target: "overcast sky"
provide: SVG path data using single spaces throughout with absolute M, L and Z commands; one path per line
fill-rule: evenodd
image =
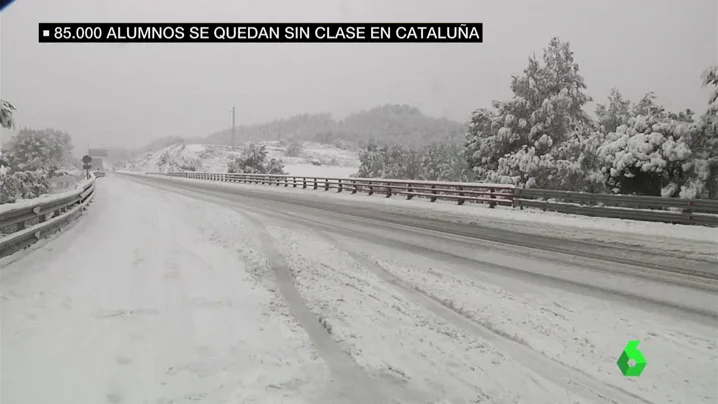
M 17 106 L 16 119 L 19 127 L 52 127 L 70 132 L 78 148 L 108 146 L 139 147 L 156 138 L 168 136 L 202 136 L 231 126 L 231 105 L 238 106 L 237 123 L 258 123 L 299 113 L 331 112 L 340 117 L 348 113 L 386 103 L 408 103 L 428 114 L 465 122 L 476 108 L 490 106 L 491 100 L 510 98 L 509 77 L 522 71 L 532 51 L 539 55 L 552 36 L 570 41 L 591 96 L 602 102 L 614 85 L 632 100 L 652 90 L 666 107 L 674 110 L 689 108 L 704 112 L 708 94 L 700 85 L 700 73 L 709 65 L 718 63 L 717 0 L 705 0 L 317 0 L 18 0 L 0 15 L 1 96 Z M 484 44 L 126 44 L 38 44 L 38 22 L 165 22 L 423 22 L 484 22 Z

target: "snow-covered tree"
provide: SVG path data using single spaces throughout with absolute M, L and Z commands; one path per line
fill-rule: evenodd
M 10 103 L 6 101 L 0 99 L 0 126 L 7 129 L 11 129 L 14 128 L 13 112 L 17 109 Z
M 73 148 L 70 135 L 64 132 L 53 129 L 36 130 L 32 129 L 22 129 L 8 142 L 3 151 L 3 155 L 9 164 L 10 172 L 42 170 L 52 177 L 60 167 L 70 164 L 72 160 L 71 153 Z
M 292 138 L 287 145 L 287 148 L 285 154 L 289 157 L 298 157 L 302 154 L 303 146 L 300 140 L 295 138 Z
M 9 173 L 0 175 L 0 204 L 13 203 L 20 199 L 31 199 L 50 192 L 50 185 L 48 181 L 47 176 L 40 172 L 26 171 Z
M 704 125 L 694 121 L 692 112 L 688 110 L 676 114 L 668 112 L 655 102 L 655 94 L 649 93 L 633 106 L 628 122 L 607 135 L 605 144 L 599 147 L 599 163 L 608 185 L 617 193 L 672 197 L 677 196 L 691 198 L 701 196 L 707 176 L 704 162 L 698 145 L 703 143 L 705 135 Z
M 596 112 L 598 123 L 606 133 L 615 132 L 618 127 L 627 123 L 629 119 L 633 116 L 631 110 L 631 104 L 629 100 L 625 100 L 617 89 L 613 88 L 608 98 L 608 104 L 598 104 L 595 112 Z
M 258 146 L 252 142 L 248 147 L 243 150 L 240 156 L 236 158 L 228 164 L 228 173 L 235 173 L 270 174 L 285 174 L 284 169 L 284 165 L 282 161 L 273 158 L 269 159 L 267 150 L 265 145 Z
M 359 157 L 361 164 L 356 177 L 375 178 L 410 179 L 458 181 L 468 181 L 472 176 L 463 154 L 463 150 L 460 146 L 449 143 L 435 143 L 419 148 L 407 148 L 400 146 L 385 145 L 381 147 L 374 143 L 369 143 L 360 153 Z
M 536 57 L 531 57 L 523 75 L 512 77 L 511 87 L 514 97 L 506 102 L 494 101 L 493 106 L 494 110 L 480 109 L 474 112 L 466 138 L 466 155 L 469 166 L 480 180 L 554 189 L 590 190 L 598 184 L 589 180 L 597 178 L 590 170 L 595 157 L 597 126 L 582 108 L 592 99 L 584 93 L 586 87 L 568 42 L 553 38 L 544 52 L 542 65 Z
M 713 199 L 718 199 L 718 65 L 706 69 L 702 76 L 703 86 L 711 88 L 711 93 L 709 99 L 709 106 L 706 112 L 701 119 L 704 129 L 704 135 L 694 147 L 699 154 L 699 168 L 705 171 L 706 180 L 704 192 L 705 197 Z M 700 164 L 705 160 L 704 165 Z
M 381 178 L 404 179 L 418 179 L 420 175 L 421 159 L 419 154 L 416 150 L 410 149 L 395 145 L 390 146 L 388 145 L 378 146 L 375 142 L 371 142 L 360 152 L 359 157 L 361 164 L 356 176 L 364 178 Z

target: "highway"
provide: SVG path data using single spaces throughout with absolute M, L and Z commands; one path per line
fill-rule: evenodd
M 640 246 L 621 235 L 602 234 L 612 242 L 571 238 L 562 233 L 491 223 L 461 223 L 433 217 L 420 209 L 398 211 L 385 205 L 324 198 L 312 191 L 135 175 L 113 174 L 98 180 L 98 193 L 86 216 L 56 237 L 0 263 L 2 314 L 2 403 L 234 403 L 238 402 L 307 403 L 715 403 L 717 398 L 718 255 L 710 257 L 711 243 L 699 246 L 705 254 L 683 254 L 658 246 L 650 250 L 650 236 Z M 648 363 L 644 374 L 636 378 L 622 377 L 615 363 L 627 341 L 637 338 Z

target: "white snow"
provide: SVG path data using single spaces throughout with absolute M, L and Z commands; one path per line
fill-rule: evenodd
M 179 144 L 168 146 L 159 150 L 147 153 L 122 166 L 117 166 L 121 170 L 139 172 L 167 172 L 167 165 L 163 165 L 162 161 L 169 161 L 181 165 L 196 165 L 197 171 L 214 172 L 227 172 L 229 161 L 240 154 L 241 150 L 247 144 L 239 145 L 234 149 L 228 146 L 218 145 L 192 144 Z M 282 146 L 276 141 L 258 142 L 267 146 L 268 157 L 282 160 L 285 165 L 285 171 L 291 175 L 301 175 L 347 177 L 352 174 L 356 173 L 360 164 L 356 152 L 314 142 L 306 142 L 302 144 L 302 150 L 300 155 L 296 157 L 286 156 L 286 147 Z M 320 162 L 320 166 L 313 165 L 312 161 Z
M 95 179 L 94 177 L 90 179 L 83 179 L 74 186 L 74 189 L 54 194 L 47 194 L 41 195 L 37 198 L 22 200 L 18 200 L 17 202 L 0 205 L 0 214 L 15 210 L 31 208 L 39 204 L 43 204 L 59 200 L 75 194 L 86 185 Z
M 411 286 L 432 296 L 500 334 L 507 335 L 548 357 L 572 367 L 578 368 L 600 381 L 618 386 L 650 402 L 657 403 L 713 403 L 717 399 L 715 381 L 718 376 L 715 328 L 636 307 L 621 300 L 601 299 L 577 292 L 543 288 L 525 281 L 498 276 L 491 276 L 476 270 L 460 270 L 435 260 L 399 257 L 394 251 L 377 252 L 380 247 L 372 246 L 372 255 L 383 255 L 382 267 L 397 277 L 406 280 Z M 647 358 L 648 366 L 644 376 L 635 379 L 623 378 L 616 371 L 615 363 L 627 341 L 636 339 L 642 342 L 639 347 Z M 665 287 L 663 293 L 670 293 L 670 287 Z M 542 264 L 536 263 L 534 268 L 539 269 Z
M 524 368 L 513 360 L 508 352 L 502 352 L 490 343 L 451 324 L 404 297 L 390 284 L 379 279 L 365 265 L 352 259 L 327 240 L 310 233 L 268 226 L 276 245 L 291 264 L 298 288 L 309 301 L 312 309 L 322 324 L 357 362 L 371 374 L 377 374 L 397 385 L 405 385 L 425 402 L 438 402 L 463 403 L 478 399 L 490 402 L 573 403 L 588 402 L 558 386 L 546 381 L 538 374 Z
M 450 247 L 476 258 L 478 268 L 408 250 L 352 236 L 363 229 L 359 226 L 340 236 L 283 220 L 280 212 L 264 213 L 253 208 L 204 194 L 166 192 L 113 175 L 104 178 L 88 213 L 62 234 L 31 251 L 0 260 L 2 398 L 13 403 L 93 404 L 98 403 L 343 403 L 332 388 L 339 381 L 323 346 L 296 314 L 296 307 L 287 308 L 274 248 L 294 278 L 285 287 L 296 288 L 317 321 L 361 370 L 355 384 L 395 399 L 395 403 L 569 403 L 618 402 L 622 404 L 686 402 L 699 404 L 716 402 L 715 332 L 714 328 L 616 298 L 589 294 L 488 269 L 494 260 L 516 269 L 529 259 L 457 246 Z M 335 199 L 337 203 L 369 201 L 398 209 L 426 209 L 421 212 L 448 215 L 460 210 L 493 211 L 489 209 L 304 190 L 216 183 L 218 187 L 244 187 Z M 627 340 L 638 338 L 649 365 L 642 378 L 622 378 L 614 363 Z M 694 302 L 710 302 L 707 292 L 687 296 L 679 287 L 663 285 L 657 290 L 633 280 L 629 286 L 640 292 L 669 295 Z M 536 260 L 528 272 L 568 272 L 577 278 L 591 271 Z M 401 233 L 389 231 L 383 236 L 402 242 Z M 595 284 L 610 283 L 612 276 L 603 276 Z M 168 179 L 169 183 L 200 180 Z
M 529 209 L 522 210 L 508 207 L 497 207 L 491 210 L 487 205 L 467 203 L 461 206 L 448 201 L 439 201 L 432 203 L 427 200 L 419 199 L 406 200 L 400 197 L 387 198 L 382 195 L 375 195 L 328 192 L 322 190 L 276 187 L 259 185 L 213 182 L 218 187 L 241 187 L 259 192 L 274 192 L 285 193 L 289 199 L 294 195 L 305 198 L 330 198 L 339 203 L 363 205 L 367 204 L 378 205 L 387 210 L 405 213 L 409 211 L 420 216 L 464 223 L 475 223 L 485 226 L 496 227 L 533 234 L 566 237 L 570 239 L 599 241 L 609 243 L 620 243 L 634 246 L 668 250 L 685 255 L 697 254 L 706 259 L 718 260 L 718 228 L 637 221 L 621 219 L 599 218 Z M 207 181 L 181 178 L 166 178 L 167 181 Z
M 255 273 L 264 265 L 243 222 L 236 216 L 226 218 L 226 209 L 215 208 L 189 198 L 160 192 L 125 180 L 108 177 L 99 189 L 93 205 L 74 227 L 29 254 L 7 257 L 0 263 L 2 314 L 2 402 L 77 404 L 118 403 L 262 403 L 314 403 L 326 401 L 323 391 L 329 375 L 304 332 L 289 315 L 276 294 L 262 286 Z M 231 241 L 218 239 L 216 234 L 224 229 L 235 236 Z
M 356 173 L 358 169 L 355 167 L 349 167 L 325 165 L 317 166 L 309 164 L 287 164 L 285 166 L 285 170 L 289 176 L 290 175 L 311 177 L 336 178 L 347 178 Z

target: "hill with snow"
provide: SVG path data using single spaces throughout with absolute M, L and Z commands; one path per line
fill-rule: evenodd
M 442 118 L 434 118 L 423 114 L 419 109 L 406 105 L 387 104 L 352 114 L 338 121 L 329 113 L 296 115 L 292 117 L 256 125 L 237 126 L 235 130 L 235 140 L 240 141 L 260 139 L 264 141 L 294 139 L 327 143 L 346 141 L 361 145 L 373 141 L 380 144 L 415 146 L 421 146 L 437 142 L 461 143 L 467 130 L 467 125 Z M 230 145 L 232 137 L 232 131 L 228 129 L 210 135 L 205 138 L 205 143 Z
M 227 172 L 229 162 L 240 155 L 243 148 L 249 145 L 249 141 L 234 148 L 224 145 L 188 143 L 179 140 L 174 143 L 158 149 L 146 152 L 135 158 L 115 164 L 114 169 L 119 170 L 138 172 L 164 172 L 187 171 Z M 285 165 L 285 170 L 289 175 L 306 176 L 322 176 L 347 177 L 352 174 L 356 173 L 360 164 L 357 153 L 353 150 L 312 142 L 302 142 L 297 149 L 290 153 L 290 143 L 275 141 L 254 142 L 265 145 L 267 149 L 269 158 L 281 159 Z

